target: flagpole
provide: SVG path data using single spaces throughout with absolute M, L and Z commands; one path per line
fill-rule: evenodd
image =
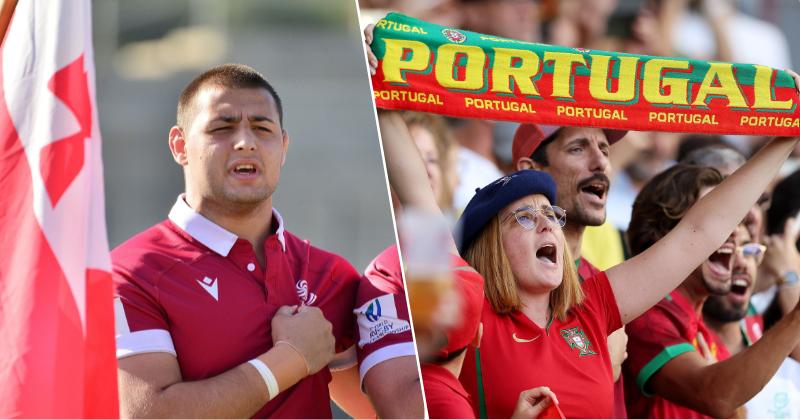
M 0 0 L 0 46 L 4 42 L 5 36 L 12 16 L 14 11 L 17 4 L 17 0 Z

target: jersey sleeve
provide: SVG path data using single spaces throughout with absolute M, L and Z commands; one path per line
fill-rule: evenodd
M 369 266 L 359 284 L 355 313 L 358 336 L 357 350 L 360 376 L 362 382 L 369 369 L 387 360 L 399 357 L 416 355 L 410 326 L 408 310 L 398 256 L 395 248 L 389 248 L 377 257 Z
M 605 272 L 597 272 L 599 273 L 585 280 L 581 285 L 585 295 L 584 306 L 592 312 L 597 318 L 597 319 L 605 321 L 601 324 L 606 327 L 606 334 L 610 334 L 623 326 L 620 314 L 615 296 Z
M 679 322 L 662 301 L 626 326 L 628 337 L 627 349 L 628 357 L 624 363 L 623 368 L 628 380 L 634 380 L 639 390 L 646 396 L 652 395 L 647 389 L 647 381 L 667 363 L 674 358 L 686 352 L 695 351 L 694 347 L 681 333 Z
M 118 359 L 143 353 L 158 352 L 165 352 L 177 356 L 169 330 L 169 325 L 167 318 L 158 301 L 158 290 L 154 283 L 132 274 L 130 270 L 115 265 L 112 274 L 115 290 L 114 306 L 115 318 L 116 354 Z

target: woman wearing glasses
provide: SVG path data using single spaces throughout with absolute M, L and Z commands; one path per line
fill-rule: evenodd
M 694 203 L 701 194 L 683 193 L 638 199 L 653 206 L 662 206 L 674 199 L 685 206 L 680 213 L 662 213 L 647 223 L 668 219 L 671 226 L 657 236 L 635 257 L 578 285 L 561 228 L 564 224 L 564 213 L 555 204 L 555 184 L 547 174 L 536 171 L 521 171 L 500 179 L 478 191 L 465 210 L 460 222 L 464 234 L 458 248 L 462 255 L 484 277 L 486 298 L 482 315 L 483 337 L 479 350 L 468 352 L 461 378 L 480 414 L 490 417 L 509 417 L 513 408 L 515 391 L 537 385 L 548 385 L 559 397 L 561 409 L 567 417 L 607 417 L 611 415 L 612 381 L 606 343 L 607 334 L 632 321 L 668 295 L 714 254 L 732 254 L 737 248 L 727 243 L 720 248 L 759 196 L 796 143 L 798 139 L 776 139 L 721 184 L 711 190 L 722 179 L 717 172 L 703 185 L 705 197 Z M 715 394 L 719 405 L 698 411 L 724 417 L 757 392 L 758 378 L 731 399 Z M 782 346 L 771 351 L 787 352 L 800 340 L 800 309 L 795 316 L 787 317 L 786 328 L 779 337 Z M 727 277 L 712 287 L 730 288 L 730 269 L 721 261 L 711 261 L 711 270 Z M 762 364 L 768 359 L 776 359 L 775 369 L 782 357 L 775 356 L 747 362 Z M 775 371 L 766 364 L 764 371 L 764 382 Z M 656 367 L 657 363 L 644 366 L 646 373 Z M 717 386 L 716 393 L 728 392 L 727 388 Z M 637 351 L 629 347 L 630 359 Z M 628 381 L 636 387 L 638 377 Z M 637 418 L 649 414 L 638 412 Z

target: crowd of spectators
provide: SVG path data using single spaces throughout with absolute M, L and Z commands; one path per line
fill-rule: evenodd
M 748 8 L 733 0 L 654 0 L 632 1 L 604 0 L 448 0 L 426 1 L 360 0 L 364 26 L 392 10 L 438 24 L 526 41 L 640 54 L 760 64 L 780 69 L 791 68 L 789 40 L 776 24 L 761 16 L 775 16 L 775 2 L 750 2 Z M 737 253 L 752 251 L 756 255 L 728 260 L 733 285 L 730 293 L 699 300 L 703 318 L 720 346 L 727 346 L 725 358 L 732 357 L 755 342 L 784 315 L 796 309 L 800 292 L 797 274 L 800 270 L 800 221 L 800 146 L 796 146 L 769 187 L 765 190 L 730 241 Z M 629 132 L 607 152 L 610 186 L 607 192 L 605 223 L 585 228 L 579 254 L 602 271 L 619 264 L 631 257 L 628 234 L 636 200 L 646 185 L 661 182 L 667 171 L 681 171 L 675 165 L 712 168 L 724 178 L 751 158 L 767 141 L 767 137 L 651 132 Z M 405 112 L 403 117 L 420 151 L 440 209 L 455 219 L 464 211 L 476 190 L 520 169 L 511 149 L 520 124 L 477 119 L 460 119 Z M 773 378 L 736 416 L 767 417 L 800 416 L 800 349 L 796 349 L 781 364 Z M 668 392 L 667 398 L 689 401 Z M 713 410 L 698 413 L 715 415 Z M 713 361 L 724 359 L 714 354 Z

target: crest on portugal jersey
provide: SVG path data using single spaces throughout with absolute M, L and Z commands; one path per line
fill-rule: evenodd
M 562 336 L 570 347 L 571 348 L 577 348 L 579 351 L 579 356 L 597 355 L 598 354 L 591 349 L 591 343 L 588 339 L 583 331 L 578 326 L 573 328 L 563 329 L 560 331 Z

